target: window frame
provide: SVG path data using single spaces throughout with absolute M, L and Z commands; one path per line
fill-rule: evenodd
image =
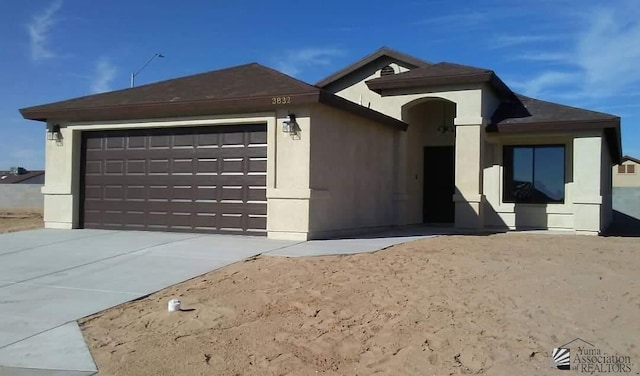
M 566 144 L 514 144 L 512 145 L 503 145 L 502 156 L 503 159 L 502 190 L 501 198 L 503 203 L 512 204 L 535 205 L 562 205 L 566 203 L 567 163 L 567 150 L 568 148 Z M 533 181 L 535 182 L 535 150 L 549 148 L 562 148 L 563 153 L 562 168 L 562 183 L 563 195 L 562 200 L 538 201 L 520 201 L 511 193 L 514 189 L 507 189 L 514 181 L 513 151 L 518 148 L 526 148 L 533 149 L 532 164 Z

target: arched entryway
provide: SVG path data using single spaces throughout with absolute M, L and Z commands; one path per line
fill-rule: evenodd
M 404 105 L 402 112 L 403 120 L 409 124 L 406 141 L 407 154 L 407 178 L 408 208 L 415 223 L 448 223 L 453 224 L 455 219 L 455 205 L 453 199 L 455 191 L 455 131 L 454 120 L 456 116 L 456 103 L 440 98 L 422 98 Z

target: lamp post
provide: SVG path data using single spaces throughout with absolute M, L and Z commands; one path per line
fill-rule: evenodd
M 135 78 L 151 61 L 157 57 L 160 58 L 164 58 L 164 55 L 161 53 L 155 53 L 143 66 L 134 73 L 131 73 L 130 82 L 130 86 L 132 89 L 135 85 Z

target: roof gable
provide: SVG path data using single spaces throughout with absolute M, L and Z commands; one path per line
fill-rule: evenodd
M 354 63 L 340 70 L 321 80 L 314 85 L 318 87 L 324 88 L 365 67 L 381 59 L 386 58 L 392 61 L 399 62 L 411 68 L 416 68 L 430 65 L 430 63 L 420 59 L 386 47 L 383 47 Z
M 624 162 L 629 161 L 633 162 L 637 164 L 640 164 L 640 159 L 635 158 L 627 155 L 624 155 L 622 158 L 621 163 Z

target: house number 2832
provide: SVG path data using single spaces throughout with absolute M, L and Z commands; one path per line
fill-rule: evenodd
M 291 102 L 291 98 L 288 96 L 281 96 L 277 97 L 273 97 L 271 98 L 272 102 L 273 105 L 282 104 L 290 104 Z

